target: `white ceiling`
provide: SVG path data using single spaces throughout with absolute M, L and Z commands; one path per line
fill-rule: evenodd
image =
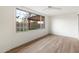
M 62 8 L 60 10 L 54 9 L 50 9 L 52 10 L 47 9 L 47 6 L 28 6 L 26 7 L 39 12 L 50 16 L 54 15 L 58 15 L 63 14 L 75 12 L 79 11 L 79 6 L 55 6 L 53 7 Z

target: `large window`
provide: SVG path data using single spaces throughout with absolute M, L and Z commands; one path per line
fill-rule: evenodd
M 21 31 L 19 32 L 24 31 L 32 30 L 41 29 L 45 28 L 45 17 L 40 15 L 39 15 L 29 12 L 18 9 L 16 9 L 16 31 Z

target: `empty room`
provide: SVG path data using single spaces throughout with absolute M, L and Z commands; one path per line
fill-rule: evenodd
M 79 33 L 78 29 L 79 15 L 79 6 L 0 6 L 0 53 L 79 53 L 79 36 L 78 32 Z

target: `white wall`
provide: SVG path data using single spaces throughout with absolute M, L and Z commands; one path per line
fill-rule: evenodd
M 52 17 L 50 23 L 51 21 L 51 33 L 53 34 L 66 36 L 71 37 L 78 38 L 78 17 L 77 13 L 69 13 L 71 14 L 67 14 L 55 16 Z
M 15 13 L 16 13 L 16 7 L 0 7 L 0 52 L 4 52 L 10 49 L 37 38 L 45 35 L 48 34 L 48 19 L 49 17 L 46 16 L 46 18 L 45 21 L 46 23 L 45 24 L 46 24 L 46 28 L 45 29 L 32 30 L 32 31 L 28 31 L 28 32 L 19 32 L 19 33 L 16 33 L 16 19 L 15 18 L 16 17 L 16 14 Z M 23 7 L 17 7 L 21 9 L 24 9 L 24 10 L 29 10 Z M 31 12 L 37 13 L 37 14 L 42 14 L 34 11 L 30 10 Z M 42 15 L 43 15 L 43 14 Z

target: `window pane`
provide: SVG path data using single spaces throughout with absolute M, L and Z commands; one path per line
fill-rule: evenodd
M 16 9 L 16 26 L 17 30 L 15 31 L 24 31 L 25 26 L 24 23 L 27 23 L 27 19 L 29 15 L 29 13 L 18 9 Z M 26 26 L 27 28 L 27 25 Z M 19 28 L 18 29 L 18 27 L 19 27 Z
M 29 29 L 31 30 L 35 29 L 39 29 L 40 28 L 40 24 L 38 24 L 38 21 L 40 21 L 40 16 L 35 14 L 31 14 L 31 15 L 28 19 Z
M 40 15 L 35 14 L 27 11 L 19 10 L 21 9 L 16 9 L 16 31 L 21 31 L 19 32 L 30 30 L 40 29 L 45 28 L 45 17 Z
M 41 28 L 45 28 L 45 17 L 43 16 L 41 16 L 41 21 L 40 25 L 41 23 Z

